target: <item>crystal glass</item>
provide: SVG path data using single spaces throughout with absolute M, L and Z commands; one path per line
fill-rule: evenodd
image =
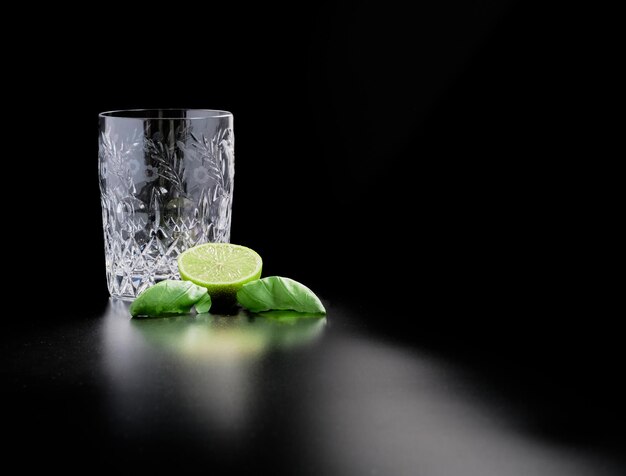
M 99 155 L 99 173 L 103 219 L 107 281 L 111 296 L 123 299 L 132 299 L 147 287 L 161 280 L 178 277 L 176 257 L 189 247 L 206 242 L 228 242 L 230 238 L 231 208 L 233 195 L 234 153 L 233 115 L 225 111 L 197 109 L 177 109 L 149 110 L 106 111 L 100 114 Z

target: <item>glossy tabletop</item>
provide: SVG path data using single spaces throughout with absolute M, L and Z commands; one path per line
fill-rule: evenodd
M 358 312 L 339 303 L 329 303 L 327 318 L 258 317 L 241 312 L 233 316 L 206 315 L 137 320 L 129 317 L 126 303 L 110 300 L 104 313 L 59 323 L 37 321 L 16 333 L 5 347 L 5 379 L 9 401 L 5 408 L 11 427 L 11 438 L 23 469 L 38 466 L 82 469 L 202 470 L 207 473 L 346 475 L 426 475 L 439 476 L 606 475 L 621 474 L 618 459 L 592 447 L 564 445 L 526 430 L 525 423 L 530 417 L 514 401 L 492 391 L 462 365 L 442 355 L 376 335 L 360 324 Z

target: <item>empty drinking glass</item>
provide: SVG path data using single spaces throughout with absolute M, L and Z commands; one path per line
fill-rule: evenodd
M 99 172 L 103 220 L 107 282 L 111 296 L 124 299 L 133 299 L 147 287 L 161 280 L 178 277 L 176 257 L 189 247 L 206 242 L 228 242 L 230 238 L 231 210 L 233 196 L 234 154 L 233 115 L 225 111 L 198 109 L 146 109 L 104 112 L 100 114 L 99 157 Z

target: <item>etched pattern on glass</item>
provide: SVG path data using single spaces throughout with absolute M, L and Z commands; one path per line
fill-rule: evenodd
M 100 180 L 108 288 L 113 297 L 133 298 L 147 287 L 163 279 L 173 279 L 178 277 L 176 257 L 189 247 L 206 242 L 229 242 L 234 172 L 234 136 L 231 128 L 218 128 L 211 137 L 193 131 L 191 125 L 187 123 L 174 128 L 152 131 L 150 126 L 118 134 L 112 130 L 101 131 L 99 142 Z

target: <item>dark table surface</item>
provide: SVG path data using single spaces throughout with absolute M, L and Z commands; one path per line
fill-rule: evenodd
M 131 320 L 124 302 L 110 300 L 102 314 L 79 316 L 64 321 L 46 320 L 44 312 L 31 318 L 21 318 L 23 325 L 7 334 L 3 371 L 6 431 L 10 441 L 9 458 L 16 457 L 24 470 L 36 467 L 86 470 L 131 468 L 180 471 L 193 468 L 212 474 L 240 470 L 250 474 L 503 476 L 514 475 L 624 475 L 619 439 L 587 437 L 603 429 L 581 419 L 582 429 L 566 415 L 598 411 L 583 405 L 566 406 L 569 389 L 550 397 L 545 378 L 536 392 L 528 388 L 536 384 L 518 363 L 510 371 L 519 374 L 507 381 L 494 377 L 498 372 L 485 373 L 461 354 L 452 355 L 375 332 L 361 322 L 358 309 L 338 302 L 328 302 L 328 318 L 260 318 L 241 313 L 234 316 L 191 316 L 146 320 Z M 568 409 L 563 418 L 552 418 L 564 404 Z

